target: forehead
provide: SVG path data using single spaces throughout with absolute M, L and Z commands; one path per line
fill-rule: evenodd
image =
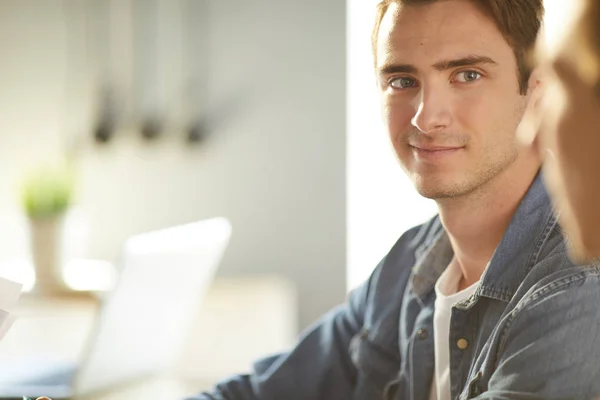
M 468 0 L 445 0 L 422 5 L 401 6 L 396 3 L 392 3 L 382 19 L 377 40 L 377 65 L 400 62 L 416 63 L 433 59 L 450 59 L 462 57 L 469 54 L 477 54 L 489 56 L 495 59 L 500 59 L 513 56 L 512 50 L 493 21 Z

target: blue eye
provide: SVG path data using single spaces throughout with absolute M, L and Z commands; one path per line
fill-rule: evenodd
M 482 77 L 482 74 L 476 71 L 464 71 L 457 73 L 455 79 L 459 82 L 465 83 L 472 82 L 478 80 Z
M 402 78 L 396 78 L 390 81 L 389 84 L 392 88 L 397 89 L 404 89 L 414 87 L 416 86 L 416 80 L 412 78 L 404 77 L 400 77 Z

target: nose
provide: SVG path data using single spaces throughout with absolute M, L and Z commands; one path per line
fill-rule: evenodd
M 450 110 L 451 104 L 447 94 L 440 90 L 432 88 L 427 89 L 423 88 L 417 98 L 416 112 L 411 121 L 412 125 L 424 133 L 433 133 L 446 129 L 452 122 L 452 114 Z

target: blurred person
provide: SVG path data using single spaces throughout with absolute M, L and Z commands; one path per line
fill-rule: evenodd
M 327 314 L 303 334 L 291 351 L 255 362 L 251 373 L 230 378 L 218 384 L 211 393 L 200 394 L 195 399 L 261 400 L 432 399 L 586 399 L 600 393 L 600 267 L 575 266 L 568 256 L 566 243 L 541 177 L 541 161 L 534 146 L 520 144 L 515 134 L 525 112 L 538 98 L 531 95 L 540 82 L 531 72 L 526 57 L 535 42 L 543 13 L 542 0 L 386 0 L 379 4 L 373 39 L 375 67 L 386 127 L 398 159 L 420 194 L 436 201 L 440 215 L 402 235 L 365 283 L 350 294 L 346 303 Z
M 533 56 L 538 73 L 533 76 L 537 79 L 536 100 L 532 102 L 520 130 L 521 138 L 527 143 L 534 142 L 544 160 L 545 170 L 544 176 L 567 235 L 571 254 L 576 261 L 587 262 L 600 260 L 600 142 L 600 3 L 592 0 L 546 0 L 549 15 Z

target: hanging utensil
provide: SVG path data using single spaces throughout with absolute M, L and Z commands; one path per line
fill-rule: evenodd
M 88 2 L 87 17 L 88 37 L 90 41 L 89 46 L 94 59 L 94 64 L 98 66 L 97 76 L 98 94 L 97 92 L 98 100 L 97 118 L 93 129 L 93 136 L 97 143 L 106 143 L 110 141 L 115 134 L 117 125 L 117 106 L 114 82 L 111 69 L 111 47 L 110 40 L 111 18 L 110 2 L 105 0 L 99 1 L 93 0 Z
M 158 69 L 159 55 L 159 0 L 135 0 L 134 5 L 135 49 L 135 76 L 137 97 L 138 115 L 141 124 L 140 129 L 142 137 L 146 139 L 155 139 L 160 136 L 163 130 L 163 122 L 160 83 L 160 75 Z

